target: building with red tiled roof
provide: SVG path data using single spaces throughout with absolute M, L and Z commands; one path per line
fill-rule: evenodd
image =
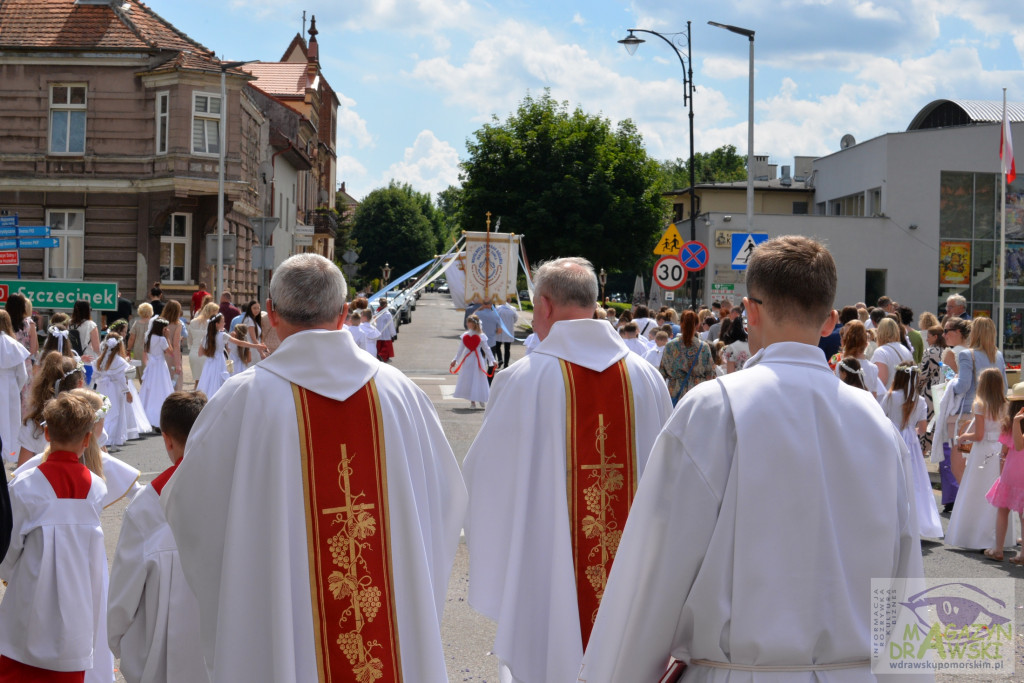
M 264 204 L 257 178 L 260 165 L 269 155 L 269 126 L 246 85 L 253 77 L 218 60 L 213 51 L 197 42 L 138 0 L 1 0 L 0 5 L 0 177 L 0 211 L 17 214 L 22 225 L 48 225 L 61 242 L 58 248 L 21 250 L 21 275 L 30 279 L 114 281 L 127 297 L 143 301 L 153 282 L 160 282 L 168 297 L 186 300 L 199 281 L 216 282 L 214 267 L 207 265 L 206 235 L 216 232 L 221 111 L 225 114 L 225 232 L 236 236 L 235 265 L 224 268 L 225 286 L 240 299 L 256 298 L 256 274 L 249 261 L 255 237 L 248 218 L 263 214 Z M 226 98 L 221 97 L 221 70 L 225 72 Z M 0 277 L 10 277 L 14 269 L 2 267 Z
M 310 164 L 309 168 L 295 168 L 297 187 L 295 206 L 291 207 L 297 224 L 314 226 L 312 245 L 300 246 L 299 250 L 316 252 L 333 259 L 336 223 L 329 209 L 332 205 L 337 174 L 337 157 L 335 144 L 339 99 L 323 75 L 319 65 L 316 20 L 314 15 L 310 23 L 308 44 L 298 33 L 279 62 L 253 62 L 240 67 L 254 77 L 249 86 L 261 95 L 261 111 L 271 119 L 271 142 L 275 149 L 274 160 L 286 149 L 291 153 L 296 150 Z M 298 119 L 283 126 L 277 124 L 285 114 L 274 109 L 281 105 Z M 273 215 L 280 217 L 281 207 L 274 204 Z M 281 221 L 290 222 L 293 218 L 290 211 Z M 272 194 L 271 201 L 275 201 L 276 194 Z M 274 144 L 275 140 L 286 147 Z M 278 262 L 282 255 L 276 254 Z

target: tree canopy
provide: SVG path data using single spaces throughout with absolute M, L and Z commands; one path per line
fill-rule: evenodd
M 634 270 L 651 259 L 651 252 L 661 230 L 666 212 L 658 190 L 658 164 L 648 157 L 634 124 L 627 119 L 614 127 L 606 118 L 586 114 L 580 108 L 570 111 L 567 103 L 554 101 L 548 92 L 538 99 L 528 95 L 504 123 L 495 118 L 467 140 L 468 159 L 463 162 L 463 186 L 460 222 L 464 230 L 481 231 L 485 226 L 485 214 L 490 211 L 494 219 L 502 218 L 501 231 L 522 234 L 532 261 L 562 256 L 584 256 L 598 268 Z
M 737 155 L 735 145 L 724 145 L 708 153 L 698 152 L 694 154 L 695 183 L 700 184 L 705 183 L 738 181 L 747 179 L 746 156 Z M 659 162 L 659 170 L 662 190 L 666 191 L 690 188 L 689 159 L 676 158 L 673 162 L 667 160 Z
M 411 269 L 434 256 L 438 247 L 440 219 L 429 195 L 415 191 L 407 184 L 400 184 L 392 181 L 387 187 L 373 190 L 364 199 L 355 212 L 352 227 L 352 236 L 358 243 L 360 250 L 360 262 L 365 263 L 370 278 L 387 262 L 391 267 L 393 275 L 398 275 Z

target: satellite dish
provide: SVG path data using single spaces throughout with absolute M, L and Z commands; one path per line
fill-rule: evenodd
M 842 149 L 847 149 L 855 145 L 856 141 L 853 135 L 849 134 L 845 134 L 841 139 L 840 145 Z
M 274 166 L 272 162 L 266 161 L 260 164 L 257 171 L 257 177 L 260 183 L 266 185 L 273 181 L 274 177 Z

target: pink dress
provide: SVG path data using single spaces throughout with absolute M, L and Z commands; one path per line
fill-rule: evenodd
M 998 508 L 1005 508 L 1024 514 L 1024 451 L 1014 450 L 1012 435 L 1004 432 L 1000 435 L 999 442 L 1009 447 L 1002 472 L 996 480 L 986 495 L 987 500 L 994 506 Z

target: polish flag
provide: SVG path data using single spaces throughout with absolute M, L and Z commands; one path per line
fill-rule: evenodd
M 1006 175 L 1007 184 L 1011 184 L 1016 177 L 1015 162 L 1013 149 L 1011 129 L 1007 111 L 1004 104 L 1003 120 L 1001 132 L 1000 157 L 1002 164 L 1002 170 Z

